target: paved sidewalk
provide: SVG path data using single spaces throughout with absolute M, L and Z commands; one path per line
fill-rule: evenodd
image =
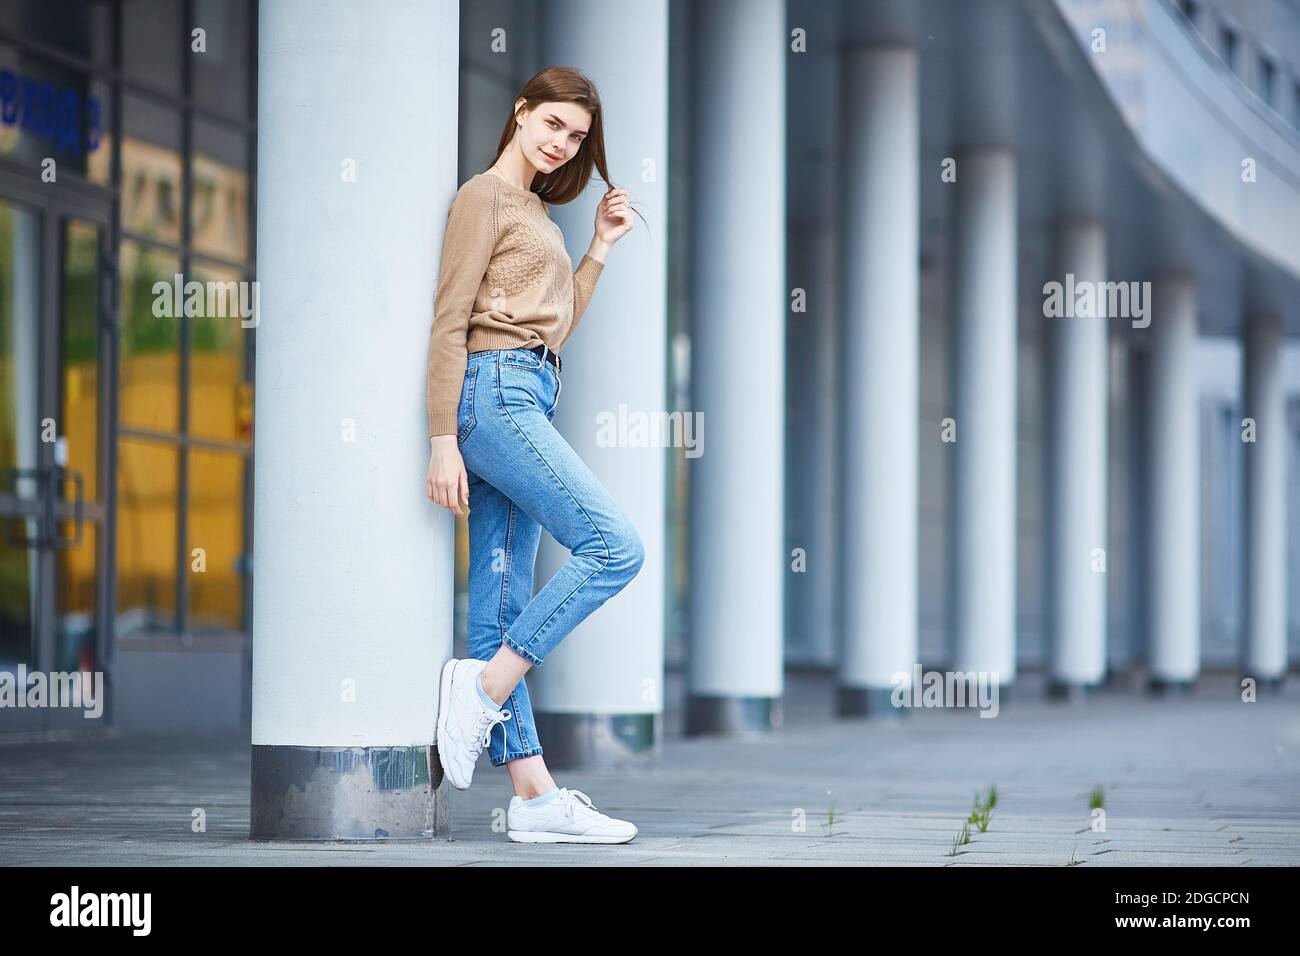
M 763 739 L 682 738 L 671 710 L 662 761 L 654 768 L 624 773 L 556 772 L 557 782 L 586 791 L 601 810 L 636 821 L 641 834 L 623 846 L 516 845 L 492 828 L 494 809 L 502 816 L 510 794 L 508 776 L 481 759 L 471 790 L 451 793 L 451 839 L 422 845 L 272 844 L 249 842 L 249 749 L 245 738 L 113 740 L 100 743 L 0 745 L 0 864 L 17 865 L 483 865 L 524 863 L 650 865 L 1067 865 L 1073 857 L 1087 867 L 1122 865 L 1300 865 L 1300 690 L 1293 676 L 1281 697 L 1243 705 L 1229 675 L 1208 676 L 1191 698 L 1151 698 L 1134 691 L 1107 691 L 1086 704 L 1046 703 L 1029 675 L 994 720 L 968 711 L 912 710 L 901 721 L 832 721 L 828 676 L 793 672 L 788 678 L 785 728 Z M 997 786 L 998 798 L 988 829 L 949 855 L 978 789 Z M 1090 832 L 1089 795 L 1095 785 L 1104 791 L 1106 832 Z M 191 833 L 191 813 L 198 806 L 207 812 L 207 833 Z M 680 677 L 669 683 L 670 701 L 680 699 Z

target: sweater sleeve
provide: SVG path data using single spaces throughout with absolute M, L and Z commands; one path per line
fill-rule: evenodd
M 574 273 L 573 280 L 573 289 L 574 295 L 572 320 L 565 336 L 566 341 L 572 336 L 594 293 L 597 281 L 603 270 L 605 264 L 585 254 Z
M 450 207 L 443 242 L 427 360 L 428 372 L 426 397 L 429 436 L 456 434 L 460 399 L 467 362 L 466 341 L 469 321 L 478 291 L 494 250 L 497 233 L 494 185 L 486 178 L 469 180 L 460 187 Z

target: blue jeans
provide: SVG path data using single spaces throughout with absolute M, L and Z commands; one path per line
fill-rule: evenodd
M 469 486 L 469 604 L 467 624 L 467 654 L 473 659 L 490 660 L 502 644 L 538 666 L 572 629 L 631 581 L 642 565 L 645 553 L 638 533 L 597 478 L 551 423 L 561 388 L 559 373 L 537 354 L 522 348 L 469 352 L 458 414 L 458 442 Z M 499 743 L 494 729 L 488 748 L 492 765 L 542 753 L 525 680 L 521 678 L 502 707 L 512 715 L 502 726 L 504 740 Z M 534 565 L 543 526 L 572 556 L 534 596 Z

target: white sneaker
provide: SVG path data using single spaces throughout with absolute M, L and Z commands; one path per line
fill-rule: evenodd
M 444 666 L 441 675 L 436 744 L 441 764 L 448 779 L 456 789 L 463 790 L 469 788 L 477 760 L 483 748 L 488 745 L 492 729 L 512 717 L 511 711 L 485 708 L 478 693 L 477 679 L 488 663 L 484 660 L 451 658 Z
M 517 842 L 542 843 L 589 843 L 612 844 L 628 842 L 636 836 L 638 828 L 628 821 L 612 818 L 597 810 L 587 795 L 580 790 L 560 788 L 559 794 L 546 804 L 539 807 L 529 807 L 517 794 L 511 799 L 507 813 L 508 839 Z

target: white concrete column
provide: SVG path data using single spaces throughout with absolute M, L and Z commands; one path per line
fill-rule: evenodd
M 279 0 L 259 6 L 257 250 L 260 305 L 257 325 L 252 698 L 252 837 L 260 839 L 419 837 L 446 833 L 446 803 L 430 785 L 441 780 L 434 742 L 439 668 L 452 652 L 453 515 L 427 501 L 422 490 L 429 456 L 423 399 L 436 274 L 447 210 L 456 190 L 458 4 L 453 0 L 391 0 L 379 6 L 336 0 Z
M 1243 675 L 1261 682 L 1281 681 L 1287 669 L 1286 625 L 1287 603 L 1286 579 L 1287 565 L 1287 453 L 1288 437 L 1281 359 L 1282 335 L 1280 318 L 1275 315 L 1255 315 L 1248 319 L 1244 335 L 1243 418 L 1252 419 L 1253 442 L 1245 442 L 1244 509 L 1245 522 L 1243 599 L 1244 623 Z
M 1151 403 L 1148 502 L 1150 507 L 1148 661 L 1152 689 L 1188 688 L 1199 674 L 1201 605 L 1200 452 L 1196 358 L 1197 324 L 1194 280 L 1184 274 L 1168 274 L 1155 280 L 1152 301 Z
M 911 675 L 918 658 L 917 629 L 919 277 L 919 57 L 911 47 L 851 48 L 842 52 L 843 154 L 841 196 L 843 344 L 841 366 L 844 423 L 842 431 L 841 591 L 844 607 L 837 713 L 902 715 L 890 702 L 895 673 Z
M 668 55 L 668 3 L 654 0 L 621 8 L 618 29 L 635 43 L 610 43 L 608 5 L 595 0 L 550 0 L 542 40 L 545 62 L 576 64 L 596 84 L 603 102 L 607 160 L 615 186 L 627 188 L 643 217 L 612 250 L 587 313 L 562 351 L 562 384 L 554 424 L 604 484 L 638 530 L 647 556 L 640 572 L 624 590 L 578 625 L 541 667 L 528 672 L 538 735 L 550 767 L 610 766 L 655 755 L 662 737 L 666 565 L 666 455 L 684 453 L 647 429 L 610 444 L 611 423 L 655 420 L 667 411 Z M 598 173 L 579 201 L 550 211 L 562 229 L 575 266 L 592 238 L 594 209 L 606 188 Z M 538 588 L 569 558 L 569 552 L 543 532 L 536 572 Z
M 691 5 L 695 107 L 691 170 L 692 228 L 692 399 L 704 426 L 704 453 L 692 461 L 690 480 L 690 650 L 687 733 L 760 729 L 780 724 L 783 675 L 783 584 L 789 563 L 783 531 L 784 341 L 789 302 L 785 271 L 785 85 L 788 40 L 784 0 L 726 0 Z
M 1017 359 L 1016 254 L 1016 157 L 1009 148 L 987 147 L 965 151 L 957 158 L 954 317 L 954 413 L 956 432 L 953 495 L 953 670 L 987 672 L 1005 690 L 1015 678 L 1016 614 L 1015 589 L 1016 535 L 1016 381 Z
M 1088 295 L 1086 290 L 1100 291 L 1106 278 L 1105 231 L 1099 221 L 1065 221 L 1057 229 L 1057 269 L 1051 279 L 1060 284 L 1070 307 L 1064 315 L 1045 316 L 1047 419 L 1047 594 L 1050 690 L 1055 695 L 1067 695 L 1081 687 L 1097 685 L 1104 679 L 1106 654 L 1107 468 L 1108 350 L 1105 296 Z M 1072 290 L 1085 290 L 1084 296 L 1070 294 Z

